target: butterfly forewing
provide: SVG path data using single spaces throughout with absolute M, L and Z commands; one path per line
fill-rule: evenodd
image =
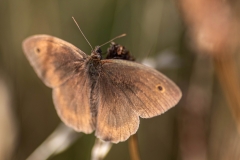
M 74 46 L 69 43 L 57 38 L 52 36 L 42 35 L 36 35 L 26 39 L 23 43 L 24 52 L 37 74 L 43 81 L 46 85 L 52 88 L 60 85 L 75 74 L 76 70 L 81 66 L 88 56 L 80 50 Z
M 133 105 L 129 106 L 142 118 L 149 118 L 163 113 L 169 109 L 177 104 L 180 99 L 182 95 L 180 89 L 172 81 L 162 74 L 154 69 L 135 62 L 120 60 L 103 60 L 101 79 L 108 79 L 113 82 L 111 84 L 119 87 L 126 97 Z

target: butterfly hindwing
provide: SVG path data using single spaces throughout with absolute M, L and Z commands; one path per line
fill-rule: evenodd
M 69 126 L 73 128 L 77 131 L 80 131 L 86 133 L 91 133 L 95 128 L 95 117 L 92 116 L 90 109 L 90 82 L 87 74 L 83 67 L 83 71 L 81 72 L 80 72 L 73 77 L 66 81 L 65 83 L 58 87 L 53 89 L 53 100 L 58 114 L 62 121 Z
M 99 79 L 97 86 L 97 89 L 99 89 L 99 96 L 98 113 L 97 118 L 96 133 L 95 133 L 97 137 L 106 141 L 110 141 L 114 143 L 118 143 L 120 141 L 125 141 L 128 137 L 136 132 L 138 128 L 139 124 L 139 117 L 129 106 L 129 101 L 128 96 L 126 99 L 125 93 L 120 86 L 118 86 L 114 83 L 113 79 L 103 76 L 102 75 Z

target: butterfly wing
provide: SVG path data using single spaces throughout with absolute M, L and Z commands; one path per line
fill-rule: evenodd
M 46 85 L 52 88 L 56 87 L 62 84 L 67 80 L 73 76 L 77 70 L 78 67 L 82 65 L 82 63 L 86 60 L 88 56 L 83 52 L 71 44 L 58 38 L 52 36 L 44 35 L 36 35 L 28 38 L 23 42 L 23 49 L 26 56 L 32 66 L 39 77 Z
M 80 131 L 86 133 L 91 133 L 95 128 L 95 119 L 96 118 L 91 115 L 90 106 L 90 81 L 86 78 L 88 77 L 87 73 L 85 71 L 81 72 L 80 72 L 76 75 L 65 82 L 65 83 L 58 87 L 53 89 L 53 100 L 58 114 L 62 121 L 69 126 L 73 128 L 77 131 Z
M 50 36 L 46 35 L 36 35 L 26 39 L 23 43 L 24 52 L 27 58 L 39 77 L 45 84 L 53 89 L 53 98 L 56 110 L 63 122 L 64 122 L 69 126 L 73 127 L 75 130 L 80 131 L 87 133 L 91 133 L 94 129 L 93 120 L 91 116 L 90 109 L 89 96 L 90 98 L 89 81 L 85 67 L 88 56 L 80 50 L 71 44 L 55 37 Z
M 143 118 L 150 118 L 161 114 L 177 104 L 181 97 L 181 91 L 172 81 L 154 69 L 134 62 L 119 60 L 112 60 L 102 60 L 102 71 L 97 84 L 97 88 L 99 92 L 99 104 L 97 120 L 96 134 L 99 138 L 116 143 L 127 140 L 126 139 L 137 131 L 139 124 L 139 116 Z

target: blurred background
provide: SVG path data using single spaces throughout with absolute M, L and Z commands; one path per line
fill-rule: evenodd
M 52 100 L 51 89 L 46 87 L 36 75 L 23 53 L 21 45 L 22 41 L 29 36 L 36 34 L 47 34 L 58 37 L 73 44 L 89 55 L 91 50 L 71 18 L 74 16 L 87 38 L 93 46 L 99 45 L 124 32 L 127 36 L 115 41 L 129 49 L 137 61 L 156 68 L 177 83 L 183 93 L 183 97 L 178 105 L 162 115 L 151 119 L 142 119 L 138 132 L 139 148 L 141 159 L 156 160 L 222 160 L 229 159 L 236 160 L 240 159 L 240 114 L 239 57 L 239 38 L 240 2 L 235 0 L 209 0 L 142 0 L 138 1 L 134 0 L 103 0 L 99 1 L 87 0 L 50 0 L 32 1 L 0 0 L 0 7 L 0 136 L 0 160 L 24 160 L 54 131 L 61 122 L 56 113 Z M 94 133 L 75 138 L 71 145 L 65 151 L 47 158 L 51 160 L 86 160 L 91 158 L 91 152 L 95 139 Z M 105 159 L 125 160 L 130 159 L 128 148 L 128 141 L 117 144 L 114 144 Z M 106 52 L 107 45 L 101 49 Z

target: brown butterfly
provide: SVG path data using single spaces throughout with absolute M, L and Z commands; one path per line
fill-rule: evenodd
M 92 52 L 90 56 L 86 54 L 76 47 L 67 42 L 52 36 L 44 35 L 36 35 L 26 39 L 23 43 L 23 48 L 24 52 L 37 74 L 47 86 L 53 89 L 53 100 L 58 114 L 63 122 L 77 131 L 88 133 L 95 131 L 95 135 L 102 140 L 109 141 L 116 143 L 127 140 L 131 134 L 136 133 L 140 122 L 139 117 L 144 118 L 150 118 L 161 114 L 177 104 L 181 97 L 181 91 L 171 80 L 156 70 L 138 63 L 119 59 L 102 59 L 100 48 L 96 47 Z M 123 53 L 123 47 L 118 53 Z

